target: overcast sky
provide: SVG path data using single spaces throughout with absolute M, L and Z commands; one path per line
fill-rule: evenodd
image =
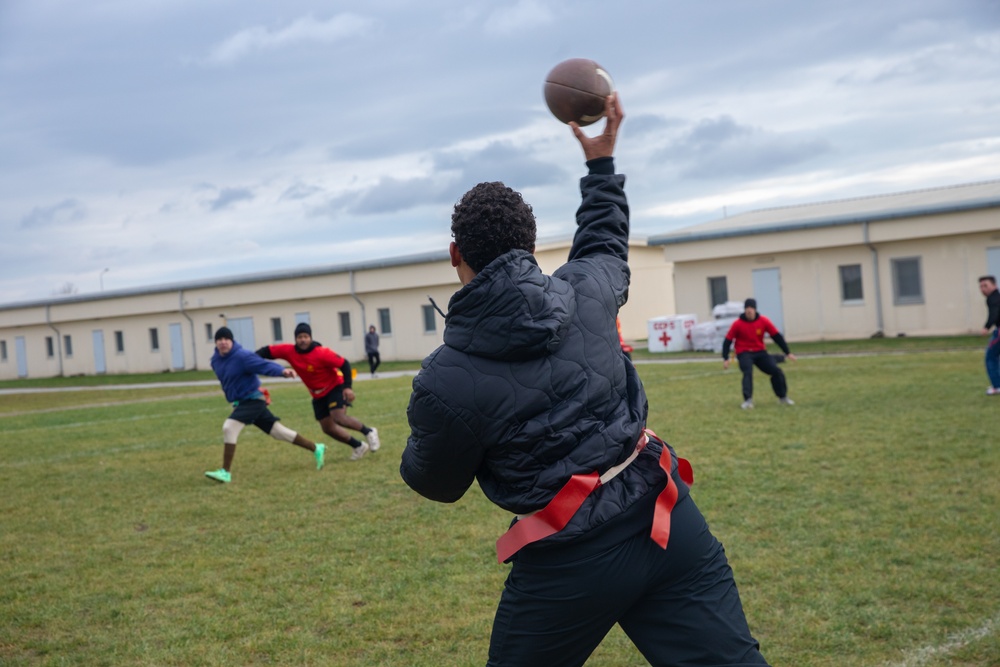
M 336 2 L 229 0 L 0 0 L 0 304 L 47 299 L 70 285 L 80 294 L 260 272 L 356 262 L 446 249 L 453 202 L 479 180 L 501 180 L 523 192 L 538 217 L 540 239 L 570 237 L 584 159 L 569 129 L 550 116 L 541 94 L 546 72 L 563 58 L 588 57 L 600 62 L 614 77 L 627 117 L 620 133 L 616 165 L 627 177 L 634 236 L 648 236 L 762 207 L 1000 179 L 1000 2 L 993 0 L 625 0 L 452 0 Z

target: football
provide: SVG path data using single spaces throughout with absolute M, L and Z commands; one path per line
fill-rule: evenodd
M 615 90 L 612 78 L 605 69 L 592 60 L 581 58 L 573 58 L 557 64 L 547 75 L 544 86 L 544 96 L 547 106 L 556 118 L 565 124 L 574 121 L 581 126 L 590 125 L 604 116 L 605 98 Z

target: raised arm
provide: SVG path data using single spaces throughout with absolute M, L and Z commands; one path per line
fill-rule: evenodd
M 606 117 L 604 131 L 595 137 L 587 137 L 575 123 L 569 123 L 587 158 L 588 175 L 581 179 L 582 200 L 576 215 L 578 228 L 568 257 L 569 261 L 591 258 L 600 263 L 615 291 L 619 293 L 619 306 L 624 303 L 628 282 L 628 267 L 629 207 L 624 191 L 625 176 L 615 173 L 613 155 L 619 127 L 624 116 L 617 94 L 607 97 L 605 109 Z M 563 267 L 572 272 L 571 264 Z
M 277 363 L 264 358 L 255 353 L 244 349 L 242 351 L 245 365 L 248 370 L 258 375 L 262 375 L 278 377 L 280 376 L 291 377 L 285 373 L 290 370 Z

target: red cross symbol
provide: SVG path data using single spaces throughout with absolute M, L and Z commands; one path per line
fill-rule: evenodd
M 659 339 L 663 344 L 665 347 L 671 339 L 671 338 L 665 330 L 660 337 L 659 338 Z

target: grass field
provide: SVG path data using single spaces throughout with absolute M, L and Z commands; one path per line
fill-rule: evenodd
M 456 505 L 431 504 L 410 491 L 398 477 L 410 380 L 404 377 L 360 382 L 353 414 L 380 429 L 383 450 L 352 464 L 346 447 L 332 445 L 326 469 L 316 472 L 309 453 L 247 429 L 241 438 L 230 486 L 215 485 L 202 476 L 221 462 L 221 424 L 229 410 L 216 386 L 154 387 L 125 390 L 96 386 L 71 392 L 0 395 L 0 665 L 337 665 L 460 666 L 484 664 L 494 608 L 508 568 L 496 564 L 492 546 L 510 519 L 473 489 Z M 795 407 L 779 406 L 758 374 L 757 409 L 741 412 L 738 371 L 722 372 L 720 363 L 639 364 L 650 402 L 650 425 L 695 465 L 694 497 L 729 553 L 754 635 L 772 664 L 786 666 L 1000 666 L 1000 397 L 986 397 L 980 346 L 908 347 L 898 342 L 893 355 L 802 358 L 785 366 Z M 276 415 L 309 437 L 319 437 L 305 389 L 294 383 L 271 384 Z M 616 628 L 587 664 L 614 667 L 646 664 Z

